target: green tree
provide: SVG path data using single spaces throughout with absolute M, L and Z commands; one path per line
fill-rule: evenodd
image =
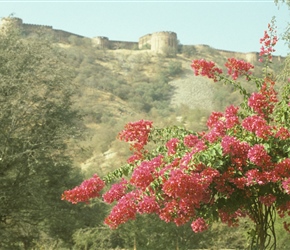
M 69 68 L 65 65 L 63 57 L 56 49 L 47 42 L 36 38 L 24 39 L 19 31 L 13 26 L 13 18 L 7 18 L 8 23 L 1 27 L 0 38 L 0 137 L 1 142 L 0 149 L 0 248 L 5 249 L 31 249 L 42 234 L 51 235 L 68 242 L 73 229 L 78 224 L 70 216 L 78 211 L 80 207 L 74 211 L 68 210 L 68 205 L 58 201 L 63 190 L 80 180 L 80 173 L 72 168 L 72 161 L 68 149 L 68 142 L 73 136 L 77 136 L 80 125 L 77 113 L 72 107 L 71 98 L 76 88 L 71 84 L 73 75 Z M 73 179 L 69 176 L 76 175 Z

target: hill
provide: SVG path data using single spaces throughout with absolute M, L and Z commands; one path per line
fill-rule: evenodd
M 218 66 L 222 67 L 227 58 L 232 57 L 251 61 L 255 66 L 255 72 L 262 73 L 262 65 L 258 62 L 257 53 L 242 53 L 217 50 L 205 45 L 180 46 L 179 52 L 175 53 L 166 50 L 162 53 L 158 53 L 148 50 L 128 50 L 124 49 L 112 50 L 95 48 L 91 41 L 84 38 L 76 38 L 72 44 L 55 43 L 55 45 L 67 55 L 68 62 L 76 71 L 75 83 L 78 87 L 78 93 L 75 97 L 75 104 L 84 116 L 84 122 L 86 127 L 87 135 L 85 140 L 75 142 L 74 147 L 83 149 L 75 158 L 76 164 L 86 170 L 88 175 L 96 172 L 105 174 L 111 169 L 119 167 L 126 159 L 130 153 L 126 145 L 116 140 L 116 136 L 127 122 L 142 119 L 152 120 L 156 126 L 169 125 L 182 125 L 194 131 L 205 129 L 204 125 L 208 115 L 214 110 L 222 111 L 228 104 L 236 104 L 240 102 L 239 95 L 229 86 L 224 86 L 201 77 L 195 77 L 190 67 L 192 59 L 198 59 L 203 58 L 217 62 Z M 275 57 L 274 61 L 280 61 L 282 66 L 283 58 Z M 245 86 L 251 91 L 251 87 L 244 82 Z
M 120 166 L 126 159 L 130 153 L 127 146 L 116 140 L 116 136 L 127 122 L 142 119 L 152 120 L 156 126 L 171 125 L 181 125 L 194 131 L 205 129 L 205 121 L 212 110 L 221 111 L 229 104 L 237 104 L 241 101 L 238 94 L 229 86 L 222 86 L 207 79 L 194 76 L 190 66 L 192 59 L 203 59 L 215 61 L 219 67 L 224 68 L 224 63 L 227 59 L 232 57 L 245 60 L 255 65 L 255 74 L 262 74 L 262 65 L 258 61 L 258 52 L 244 53 L 218 50 L 206 45 L 183 45 L 178 42 L 176 32 L 157 32 L 142 36 L 138 42 L 111 41 L 105 37 L 86 38 L 66 31 L 53 29 L 53 26 L 47 26 L 23 23 L 22 19 L 18 18 L 2 19 L 2 26 L 7 21 L 11 22 L 21 30 L 24 38 L 28 39 L 38 36 L 49 41 L 67 57 L 67 64 L 75 73 L 74 83 L 77 87 L 77 93 L 74 98 L 74 105 L 84 117 L 85 136 L 83 140 L 76 139 L 70 142 L 70 148 L 75 160 L 75 164 L 85 170 L 89 176 L 94 172 L 105 174 L 110 170 Z M 278 63 L 272 71 L 278 71 L 285 59 L 278 56 L 272 59 Z M 246 87 L 251 91 L 251 86 L 243 82 Z

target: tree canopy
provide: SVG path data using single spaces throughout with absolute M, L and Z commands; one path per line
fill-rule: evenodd
M 81 179 L 80 172 L 73 168 L 72 161 L 67 149 L 69 140 L 74 136 L 78 136 L 80 132 L 79 116 L 72 106 L 71 96 L 76 90 L 72 83 L 73 72 L 64 62 L 64 56 L 58 52 L 56 48 L 44 39 L 32 38 L 24 38 L 21 33 L 13 24 L 13 18 L 6 18 L 6 24 L 0 29 L 0 103 L 1 107 L 0 116 L 0 205 L 0 249 L 31 249 L 41 234 L 45 234 L 54 236 L 65 241 L 70 241 L 73 227 L 77 224 L 69 215 L 75 213 L 78 209 L 71 211 L 66 204 L 59 202 L 59 198 L 64 189 Z M 60 223 L 62 219 L 65 223 Z

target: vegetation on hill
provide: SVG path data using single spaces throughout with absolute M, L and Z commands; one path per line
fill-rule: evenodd
M 204 123 L 212 110 L 223 110 L 225 106 L 241 102 L 236 92 L 230 86 L 222 87 L 194 76 L 190 67 L 191 60 L 197 58 L 213 59 L 221 64 L 225 57 L 221 52 L 207 46 L 180 46 L 179 53 L 154 54 L 149 50 L 104 50 L 95 48 L 89 39 L 72 37 L 69 44 L 57 43 L 41 32 L 24 38 L 13 26 L 0 35 L 1 62 L 0 67 L 1 134 L 0 159 L 0 249 L 64 249 L 131 248 L 136 244 L 139 249 L 174 249 L 203 248 L 211 246 L 238 248 L 247 235 L 242 231 L 229 231 L 218 224 L 214 225 L 212 231 L 196 236 L 186 226 L 177 229 L 170 224 L 159 222 L 152 216 L 141 218 L 115 231 L 109 231 L 102 223 L 106 209 L 103 204 L 97 202 L 88 206 L 83 205 L 71 206 L 60 200 L 61 193 L 77 184 L 85 177 L 91 176 L 95 172 L 105 174 L 123 164 L 130 153 L 126 145 L 116 140 L 116 136 L 127 122 L 142 119 L 151 119 L 157 126 L 174 125 L 182 125 L 193 131 L 205 130 Z M 255 67 L 261 72 L 260 63 L 254 62 Z M 251 87 L 244 83 L 246 88 L 251 91 Z M 189 85 L 196 86 L 189 90 Z M 277 72 L 279 67 L 272 70 Z

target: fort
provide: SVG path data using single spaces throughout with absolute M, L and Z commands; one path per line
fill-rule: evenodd
M 99 36 L 91 38 L 93 45 L 99 48 L 114 49 L 150 49 L 159 53 L 162 53 L 165 48 L 171 48 L 177 50 L 178 41 L 176 33 L 163 31 L 164 32 L 157 32 L 143 36 L 139 40 L 139 42 L 119 41 L 111 40 L 107 37 Z M 31 24 L 23 23 L 22 19 L 14 17 L 7 18 L 2 18 L 0 25 L 3 27 L 7 22 L 11 22 L 22 30 L 23 34 L 27 36 L 43 31 L 47 34 L 53 37 L 54 40 L 58 42 L 68 42 L 73 37 L 81 38 L 85 38 L 85 37 L 72 33 L 66 31 L 55 29 L 51 26 L 43 25 Z
M 100 49 L 110 49 L 114 50 L 119 49 L 147 49 L 157 53 L 162 53 L 169 49 L 176 52 L 178 48 L 178 44 L 177 33 L 169 31 L 155 32 L 151 34 L 147 34 L 139 38 L 138 42 L 123 41 L 111 40 L 107 37 L 103 36 L 98 36 L 91 38 L 86 37 L 69 32 L 61 30 L 55 29 L 52 26 L 44 25 L 31 24 L 23 23 L 22 19 L 14 17 L 9 17 L 7 18 L 2 18 L 0 21 L 0 27 L 5 27 L 5 23 L 9 22 L 13 22 L 13 26 L 14 25 L 20 28 L 24 35 L 29 36 L 37 33 L 44 32 L 48 36 L 52 37 L 55 42 L 66 43 L 70 43 L 77 38 L 84 38 L 91 39 L 93 46 Z M 248 61 L 252 63 L 259 59 L 259 53 L 255 52 L 243 53 L 236 52 L 223 50 L 218 50 L 220 54 L 226 57 L 236 57 Z M 194 45 L 197 50 L 198 51 L 203 49 L 210 46 L 206 45 Z M 272 59 L 280 61 L 282 57 L 278 56 L 274 56 Z M 182 45 L 185 46 L 193 46 L 191 45 Z

